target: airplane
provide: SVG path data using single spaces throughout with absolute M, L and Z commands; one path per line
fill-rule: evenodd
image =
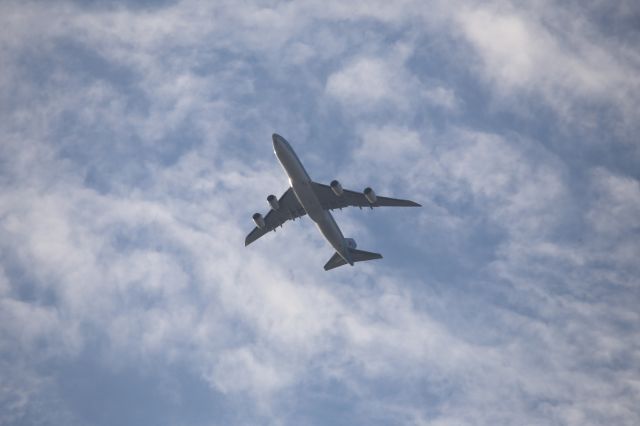
M 383 258 L 381 254 L 356 249 L 357 245 L 354 239 L 344 237 L 330 211 L 350 206 L 371 208 L 385 206 L 410 207 L 420 207 L 421 205 L 412 201 L 378 196 L 369 186 L 362 193 L 343 189 L 339 181 L 334 179 L 329 185 L 313 182 L 292 147 L 282 136 L 274 133 L 272 136 L 274 152 L 289 179 L 290 186 L 278 200 L 275 195 L 270 195 L 266 198 L 271 208 L 264 218 L 260 213 L 255 213 L 252 217 L 256 226 L 245 238 L 245 247 L 270 231 L 274 231 L 288 221 L 307 215 L 315 222 L 317 227 L 336 252 L 323 267 L 327 271 L 348 264 L 352 266 L 357 262 Z

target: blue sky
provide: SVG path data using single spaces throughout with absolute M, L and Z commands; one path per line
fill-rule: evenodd
M 368 424 L 437 425 L 635 425 L 640 423 L 640 146 L 640 9 L 635 1 L 528 2 L 420 1 L 121 1 L 1 2 L 0 15 L 0 425 L 87 425 Z M 284 192 L 288 182 L 271 150 L 273 131 L 287 137 L 316 181 L 338 179 L 348 188 L 374 187 L 377 193 L 417 200 L 423 208 L 340 211 L 335 215 L 346 236 L 354 237 L 362 249 L 382 252 L 385 259 L 326 272 L 321 268 L 333 252 L 307 217 L 245 248 L 244 237 L 252 228 L 251 213 L 267 210 L 266 195 Z

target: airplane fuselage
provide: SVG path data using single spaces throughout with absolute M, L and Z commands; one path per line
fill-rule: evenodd
M 290 185 L 294 193 L 300 204 L 305 210 L 307 214 L 315 223 L 317 227 L 326 239 L 341 257 L 347 262 L 353 266 L 353 262 L 346 241 L 340 229 L 334 219 L 330 211 L 323 209 L 321 204 L 312 186 L 312 180 L 305 169 L 298 157 L 290 145 L 285 139 L 275 133 L 272 138 L 275 154 L 289 178 Z

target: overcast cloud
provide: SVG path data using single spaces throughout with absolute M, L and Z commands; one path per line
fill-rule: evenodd
M 0 425 L 224 425 L 231 424 L 584 425 L 640 425 L 640 49 L 640 8 L 636 1 L 511 2 L 437 1 L 111 1 L 2 1 L 0 11 Z M 337 177 L 345 187 L 359 190 L 370 184 L 379 193 L 418 201 L 422 209 L 336 212 L 337 222 L 363 249 L 382 252 L 385 259 L 326 272 L 321 268 L 333 252 L 307 217 L 245 248 L 253 211 L 267 211 L 266 195 L 283 193 L 288 182 L 271 150 L 271 133 L 278 132 L 291 142 L 313 178 L 324 183 Z

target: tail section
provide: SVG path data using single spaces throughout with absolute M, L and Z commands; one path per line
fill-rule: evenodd
M 347 248 L 352 258 L 353 262 L 358 262 L 365 261 L 382 258 L 382 255 L 378 253 L 369 252 L 352 248 Z M 325 265 L 324 268 L 327 271 L 338 267 L 347 264 L 347 261 L 344 260 L 340 254 L 336 252 Z
M 363 251 L 365 250 L 350 249 L 353 261 L 356 262 L 372 260 L 377 259 L 381 259 L 382 255 L 378 253 Z
M 347 263 L 338 252 L 335 252 L 333 256 L 330 259 L 325 265 L 324 267 L 325 271 L 327 271 L 343 265 L 348 264 Z

